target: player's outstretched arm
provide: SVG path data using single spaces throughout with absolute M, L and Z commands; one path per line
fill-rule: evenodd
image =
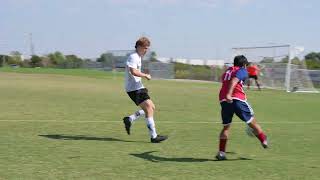
M 130 73 L 135 76 L 140 77 L 146 78 L 147 80 L 151 80 L 151 75 L 149 74 L 143 73 L 138 70 L 134 68 L 129 67 L 130 69 Z

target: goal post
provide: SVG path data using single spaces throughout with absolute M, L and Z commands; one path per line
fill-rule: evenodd
M 232 48 L 232 56 L 243 55 L 247 57 L 248 61 L 252 63 L 257 65 L 260 69 L 259 81 L 261 82 L 263 87 L 267 88 L 284 90 L 288 92 L 319 92 L 314 87 L 309 74 L 309 71 L 306 67 L 305 61 L 300 57 L 301 53 L 304 51 L 304 47 L 293 47 L 286 44 L 284 45 L 258 46 L 252 47 L 240 47 Z

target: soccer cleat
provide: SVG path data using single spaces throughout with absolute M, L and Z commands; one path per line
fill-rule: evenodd
M 218 152 L 216 156 L 215 156 L 218 161 L 220 161 L 227 160 L 227 159 L 224 152 Z
M 264 149 L 268 148 L 267 136 L 266 138 L 261 144 Z
M 127 134 L 130 135 L 131 122 L 129 117 L 124 117 L 123 119 L 123 123 L 124 123 Z
M 157 135 L 157 137 L 155 138 L 151 138 L 151 143 L 160 143 L 160 142 L 165 140 L 169 137 L 167 136 Z

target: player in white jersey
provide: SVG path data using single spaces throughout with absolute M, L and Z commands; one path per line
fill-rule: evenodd
M 137 111 L 133 114 L 129 116 L 123 118 L 124 125 L 129 136 L 130 134 L 130 130 L 133 122 L 138 119 L 145 114 L 146 123 L 151 137 L 151 143 L 158 143 L 167 139 L 167 136 L 162 136 L 157 134 L 155 126 L 154 118 L 153 117 L 155 109 L 155 106 L 148 94 L 148 90 L 143 86 L 142 82 L 142 78 L 149 80 L 151 80 L 151 75 L 141 72 L 141 66 L 142 66 L 141 62 L 142 58 L 146 53 L 150 47 L 150 43 L 149 39 L 145 37 L 142 37 L 136 41 L 135 48 L 135 52 L 131 54 L 128 58 L 126 63 L 125 78 L 125 88 L 127 93 L 131 99 L 135 104 L 141 108 L 141 109 Z

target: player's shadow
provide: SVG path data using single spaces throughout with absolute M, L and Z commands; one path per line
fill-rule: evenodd
M 156 151 L 150 151 L 146 152 L 138 154 L 130 154 L 130 155 L 147 160 L 153 162 L 171 161 L 174 162 L 200 162 L 213 161 L 209 159 L 191 158 L 170 158 L 158 156 L 151 154 L 154 152 L 158 152 Z
M 212 161 L 216 161 L 218 160 L 212 159 L 194 158 L 189 158 L 185 157 L 179 158 L 171 158 L 158 156 L 151 154 L 158 151 L 149 151 L 147 152 L 136 154 L 129 154 L 131 155 L 148 161 L 155 162 L 164 162 L 162 161 L 171 162 L 205 162 Z M 245 160 L 252 160 L 252 159 L 240 157 L 241 158 L 233 159 L 228 159 L 227 161 Z
M 51 139 L 64 140 L 86 140 L 99 141 L 103 141 L 120 142 L 140 142 L 138 141 L 132 141 L 124 140 L 116 138 L 106 137 L 95 137 L 91 136 L 77 135 L 72 135 L 54 134 L 50 134 L 46 135 L 37 135 L 39 136 Z
M 243 157 L 237 157 L 239 158 L 230 159 L 228 158 L 227 160 L 223 161 L 216 160 L 216 159 L 212 161 L 224 162 L 233 161 L 246 160 L 244 161 L 249 160 L 254 160 L 249 158 Z

